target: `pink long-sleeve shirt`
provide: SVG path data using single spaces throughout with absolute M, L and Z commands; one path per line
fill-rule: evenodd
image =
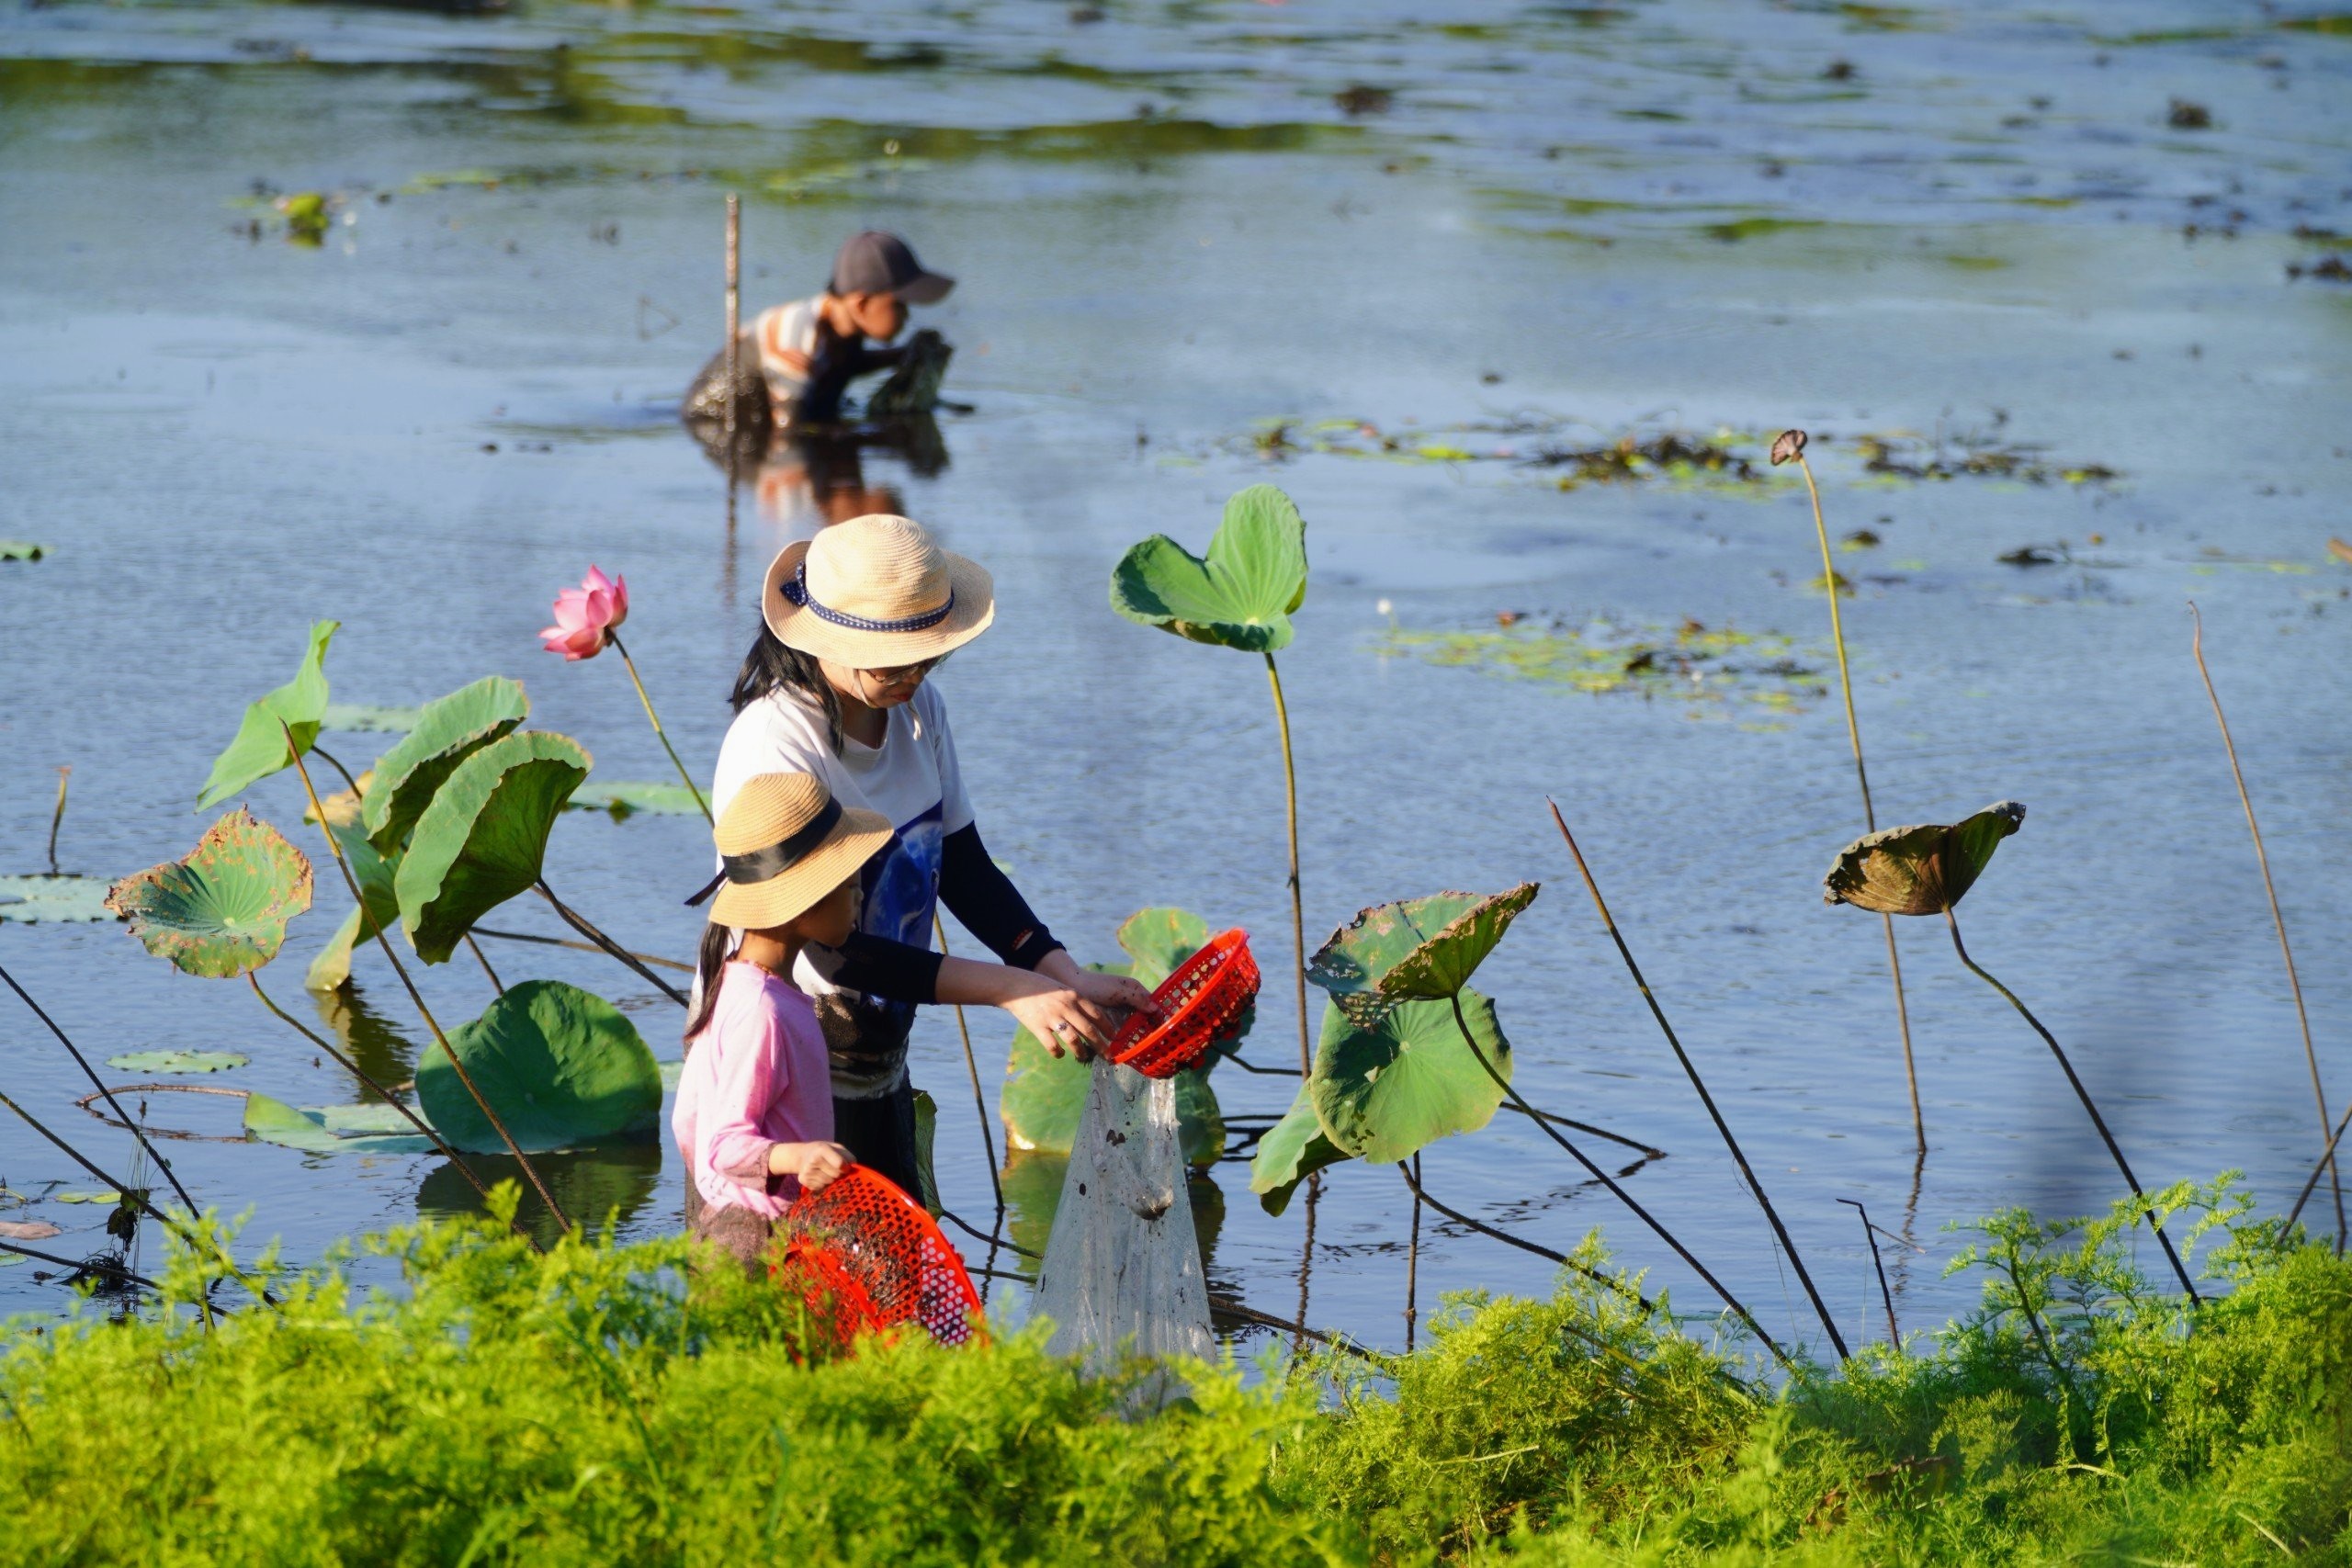
M 784 978 L 754 964 L 736 959 L 723 966 L 711 1020 L 691 1043 L 679 1085 L 672 1122 L 692 1181 L 707 1205 L 741 1207 L 771 1219 L 779 1217 L 799 1192 L 796 1178 L 768 1174 L 769 1153 L 775 1144 L 832 1140 L 835 1127 L 824 1038 L 810 999 Z

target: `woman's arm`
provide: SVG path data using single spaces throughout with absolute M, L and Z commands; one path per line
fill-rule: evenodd
M 1081 982 L 1120 982 L 1123 988 L 1099 987 L 1111 993 L 1107 998 L 1087 994 L 1096 987 L 1080 987 L 1069 977 L 969 960 L 944 957 L 938 971 L 937 996 L 941 1002 L 1002 1007 L 1057 1056 L 1073 1048 L 1083 1061 L 1110 1040 L 1119 1025 L 1118 1012 L 1148 1006 L 1149 994 L 1129 978 L 1083 972 L 1058 948 L 1055 953 Z
M 984 846 L 975 822 L 944 837 L 940 876 L 940 897 L 955 916 L 1009 966 L 1034 971 L 1092 1005 L 1098 1017 L 1106 1010 L 1134 1010 L 1149 1007 L 1149 992 L 1129 977 L 1091 972 L 1080 965 L 1045 926 Z

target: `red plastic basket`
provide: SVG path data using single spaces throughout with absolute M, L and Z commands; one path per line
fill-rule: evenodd
M 790 1231 L 779 1273 L 791 1271 L 811 1305 L 829 1316 L 844 1345 L 862 1333 L 890 1330 L 911 1321 L 943 1345 L 963 1345 L 979 1337 L 980 1304 L 959 1254 L 925 1212 L 892 1182 L 864 1166 L 853 1167 L 820 1192 L 805 1194 L 792 1204 L 785 1221 Z
M 1258 994 L 1261 976 L 1244 930 L 1236 928 L 1217 935 L 1173 972 L 1152 995 L 1159 1021 L 1147 1012 L 1132 1015 L 1112 1039 L 1107 1054 L 1113 1061 L 1155 1078 L 1166 1078 L 1196 1065 L 1219 1040 L 1231 1034 Z

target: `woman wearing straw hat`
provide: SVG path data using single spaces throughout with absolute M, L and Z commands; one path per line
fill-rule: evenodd
M 819 779 L 806 773 L 767 773 L 749 780 L 736 791 L 714 828 L 723 869 L 701 949 L 695 1001 L 686 1031 L 692 1047 L 681 1077 L 672 1124 L 687 1165 L 687 1219 L 690 1231 L 756 1269 L 775 1224 L 799 1192 L 821 1190 L 855 1159 L 836 1142 L 825 1040 L 810 1000 L 788 977 L 809 943 L 839 946 L 856 927 L 862 869 L 892 840 L 889 822 L 873 812 L 844 807 Z
M 981 634 L 994 618 L 991 578 L 978 564 L 940 549 L 918 523 L 878 513 L 845 521 L 780 551 L 765 576 L 763 626 L 731 694 L 737 715 L 723 742 L 713 783 L 713 807 L 722 812 L 752 776 L 780 771 L 806 772 L 822 780 L 837 800 L 878 813 L 895 830 L 888 849 L 865 864 L 857 931 L 840 943 L 812 943 L 800 953 L 793 978 L 815 998 L 830 1056 L 837 1135 L 863 1163 L 916 1192 L 913 1089 L 907 1075 L 907 1043 L 915 1005 L 934 1002 L 1002 1006 L 1055 1052 L 1088 1053 L 1109 1039 L 1124 1011 L 1149 1007 L 1149 992 L 1131 979 L 1082 970 L 1046 927 L 985 850 L 964 787 L 944 700 L 925 678 L 951 651 Z M 947 958 L 931 947 L 935 908 L 942 901 L 1001 962 Z

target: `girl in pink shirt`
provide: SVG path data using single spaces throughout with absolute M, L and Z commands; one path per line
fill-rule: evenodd
M 729 804 L 713 831 L 724 868 L 700 952 L 698 999 L 687 1029 L 688 1052 L 671 1123 L 686 1163 L 686 1213 L 690 1234 L 712 1242 L 755 1271 L 762 1265 L 775 1223 L 801 1191 L 819 1191 L 855 1161 L 834 1139 L 833 1108 L 825 1041 L 810 1000 L 787 978 L 805 944 L 840 945 L 856 927 L 861 868 L 892 837 L 889 824 L 876 813 L 842 807 L 820 779 L 803 773 L 755 776 Z

